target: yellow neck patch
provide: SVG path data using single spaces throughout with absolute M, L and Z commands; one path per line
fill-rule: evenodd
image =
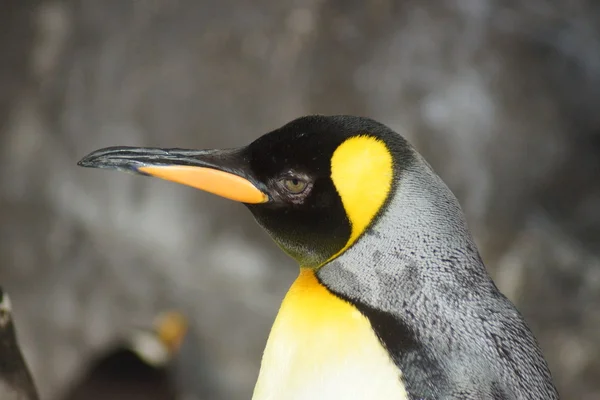
M 393 178 L 393 158 L 386 145 L 380 140 L 370 136 L 356 136 L 345 141 L 337 148 L 332 157 L 331 164 L 331 178 L 341 199 L 351 225 L 351 235 L 347 243 L 340 251 L 330 258 L 330 260 L 336 257 L 352 245 L 372 221 L 386 200 L 390 192 Z
M 402 373 L 394 363 L 372 328 L 368 319 L 350 303 L 335 296 L 319 282 L 313 269 L 302 267 L 299 276 L 286 295 L 271 331 L 263 356 L 259 375 L 252 400 L 277 400 L 354 399 L 358 400 L 389 399 L 408 400 L 407 394 L 402 380 Z

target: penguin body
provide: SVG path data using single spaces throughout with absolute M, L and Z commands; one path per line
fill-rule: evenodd
M 38 393 L 31 374 L 19 346 L 13 319 L 11 302 L 9 296 L 0 287 L 0 399 L 5 400 L 39 400 Z
M 308 116 L 293 121 L 240 149 L 218 150 L 195 150 L 118 147 L 101 149 L 80 160 L 81 166 L 118 169 L 158 177 L 195 187 L 244 203 L 277 244 L 300 264 L 300 275 L 285 297 L 268 339 L 253 400 L 303 399 L 494 400 L 559 399 L 548 368 L 537 343 L 517 309 L 497 289 L 485 269 L 456 198 L 426 162 L 404 138 L 373 119 L 348 116 Z

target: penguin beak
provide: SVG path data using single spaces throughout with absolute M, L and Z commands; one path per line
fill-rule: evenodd
M 249 166 L 240 149 L 215 150 L 198 150 L 122 147 L 109 147 L 92 152 L 81 160 L 78 165 L 84 167 L 120 170 L 137 174 L 156 177 L 186 185 L 236 201 L 249 204 L 266 203 L 270 197 L 258 187 L 265 187 L 252 176 Z

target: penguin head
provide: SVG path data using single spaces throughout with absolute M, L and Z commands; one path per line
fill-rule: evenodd
M 282 249 L 305 267 L 318 267 L 342 253 L 373 223 L 394 191 L 395 176 L 415 157 L 410 145 L 399 135 L 380 123 L 367 118 L 347 116 L 307 116 L 295 120 L 260 137 L 249 145 L 235 149 L 217 150 L 201 150 L 119 147 L 104 148 L 91 153 L 79 162 L 79 166 L 116 169 L 157 177 L 195 187 L 245 204 L 259 223 Z

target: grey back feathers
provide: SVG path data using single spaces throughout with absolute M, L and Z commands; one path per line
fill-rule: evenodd
M 12 316 L 12 308 L 9 296 L 0 287 L 0 400 L 37 400 L 39 399 L 36 387 L 30 373 L 19 347 Z
M 318 278 L 332 291 L 355 304 L 370 320 L 375 331 L 401 371 L 410 399 L 522 400 L 559 398 L 546 363 L 536 341 L 520 314 L 509 300 L 499 292 L 486 271 L 456 198 L 420 155 L 414 149 L 414 158 L 399 171 L 391 197 L 375 222 L 350 249 L 318 271 Z

